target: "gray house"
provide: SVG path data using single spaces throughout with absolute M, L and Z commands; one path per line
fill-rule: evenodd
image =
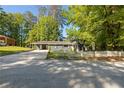
M 36 42 L 30 43 L 32 44 L 30 45 L 37 49 L 42 50 L 49 49 L 47 50 L 53 51 L 57 51 L 61 50 L 68 51 L 72 50 L 72 51 L 76 50 L 77 46 L 76 42 L 60 41 L 40 41 Z

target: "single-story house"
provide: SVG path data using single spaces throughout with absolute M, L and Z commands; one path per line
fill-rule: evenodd
M 2 35 L 0 35 L 0 46 L 15 46 L 16 40 L 12 38 Z
M 39 42 L 35 42 L 31 43 L 31 46 L 35 47 L 35 48 L 40 50 L 47 49 L 51 51 L 55 51 L 62 50 L 67 51 L 65 50 L 70 50 L 74 51 L 77 47 L 77 46 L 76 42 L 72 42 L 62 41 L 37 41 Z

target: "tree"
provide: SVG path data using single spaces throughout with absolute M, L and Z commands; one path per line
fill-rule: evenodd
M 5 35 L 6 33 L 6 31 L 7 27 L 6 29 L 7 16 L 6 12 L 1 8 L 0 9 L 0 34 Z
M 96 12 L 97 14 L 97 23 L 98 21 L 97 27 L 98 25 L 97 30 L 96 28 L 98 34 L 97 37 L 98 44 L 100 44 L 101 49 L 108 50 L 118 50 L 120 47 L 120 42 L 121 40 L 119 39 L 122 34 L 124 29 L 121 27 L 123 27 L 123 23 L 124 13 L 123 15 L 124 7 L 122 6 L 98 6 L 100 7 L 95 8 L 97 7 L 94 7 L 95 11 L 98 11 Z
M 73 41 L 80 39 L 79 38 L 79 34 L 80 34 L 78 30 L 74 27 L 70 27 L 72 28 L 68 28 L 66 29 L 67 35 L 68 40 Z
M 28 33 L 31 31 L 29 30 L 33 30 L 32 29 L 37 22 L 37 17 L 32 14 L 32 12 L 28 11 L 23 14 L 24 18 L 23 29 L 25 33 L 23 36 L 24 40 L 23 41 L 25 42 L 23 42 L 25 46 L 28 38 L 29 33 L 28 35 Z
M 40 6 L 39 8 L 38 6 L 39 13 L 38 18 L 40 18 L 42 16 L 48 16 L 48 7 L 46 6 Z
M 52 41 L 56 40 L 54 41 L 58 40 L 60 34 L 59 31 L 59 26 L 57 21 L 51 16 L 43 16 L 39 18 L 41 19 L 38 21 L 38 22 L 34 27 L 29 33 L 29 34 L 28 42 L 39 41 L 43 41 L 41 40 L 45 41 L 43 40 L 48 41 Z
M 60 34 L 59 39 L 61 40 L 63 36 L 62 37 L 63 28 L 66 23 L 66 18 L 63 16 L 64 10 L 62 6 L 55 5 L 51 5 L 49 11 L 48 15 L 49 13 L 49 15 L 54 17 L 57 22 L 58 20 Z
M 19 13 L 6 13 L 2 10 L 0 14 L 0 20 L 1 18 L 0 25 L 0 31 L 1 29 L 0 34 L 1 34 L 15 39 L 16 41 L 16 45 L 20 46 L 24 45 L 25 38 L 27 33 L 24 29 L 25 21 L 23 14 Z
M 124 35 L 124 34 L 121 34 L 124 32 L 123 25 L 124 21 L 123 23 L 124 16 L 123 11 L 124 13 L 124 7 L 122 6 L 70 6 L 69 9 L 65 15 L 68 20 L 68 24 L 71 24 L 78 27 L 80 32 L 81 32 L 80 34 L 85 32 L 85 35 L 82 36 L 86 37 L 89 33 L 90 35 L 90 36 L 94 37 L 96 41 L 95 40 L 97 48 L 101 50 L 118 50 L 122 42 L 122 38 Z M 77 36 L 80 37 L 80 36 L 81 35 Z M 82 40 L 83 42 L 83 37 Z
M 49 6 L 42 6 L 44 7 L 40 7 L 39 10 L 39 17 L 37 23 L 38 24 L 35 24 L 33 29 L 29 32 L 29 37 L 27 41 L 27 42 L 40 41 L 44 40 L 47 41 L 55 40 L 56 41 L 62 39 L 62 30 L 64 23 L 64 18 L 62 14 L 62 10 L 63 11 L 61 7 L 57 6 L 53 6 L 47 7 Z
M 24 38 L 23 40 L 23 38 L 25 31 L 24 33 L 23 27 L 22 27 L 24 22 L 24 18 L 22 14 L 18 13 L 8 13 L 10 14 L 6 14 L 8 15 L 6 24 L 8 25 L 6 26 L 7 28 L 8 33 L 5 35 L 13 38 L 16 40 L 16 45 L 21 46 L 22 46 Z
M 73 26 L 71 27 L 76 27 L 74 32 L 73 33 L 74 37 L 76 37 L 78 41 L 79 43 L 79 41 L 83 43 L 83 44 L 87 44 L 88 46 L 93 42 L 95 41 L 95 38 L 92 32 L 91 31 L 90 25 L 91 26 L 92 24 L 91 23 L 92 17 L 89 10 L 89 7 L 85 6 L 70 6 L 68 11 L 66 12 L 64 16 L 66 16 L 66 17 L 68 21 L 67 25 L 68 24 L 70 24 Z M 70 32 L 71 34 L 71 29 L 69 32 L 67 30 L 68 37 Z M 73 28 L 72 32 L 74 30 Z M 79 30 L 76 30 L 77 29 Z
M 90 46 L 92 42 L 95 42 L 95 39 L 91 33 L 87 31 L 83 31 L 83 32 L 79 30 L 75 27 L 70 27 L 72 28 L 67 29 L 69 28 L 66 29 L 68 39 L 71 41 L 76 41 L 84 44 L 89 46 L 89 44 Z
M 32 12 L 28 11 L 23 14 L 24 15 L 25 25 L 26 29 L 30 29 L 31 30 L 34 25 L 37 21 L 37 17 L 32 14 Z
M 18 13 L 6 13 L 1 7 L 0 10 L 0 34 L 3 35 L 13 38 L 16 40 L 16 45 L 21 46 L 25 46 L 26 43 L 25 42 L 27 38 L 27 33 L 28 35 L 29 29 L 30 31 L 36 22 L 37 21 L 35 16 L 30 12 L 29 11 L 24 14 Z

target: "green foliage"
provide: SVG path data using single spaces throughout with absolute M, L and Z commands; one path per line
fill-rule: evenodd
M 119 50 L 121 45 L 124 40 L 124 25 L 123 27 L 124 23 L 124 6 L 112 6 L 106 5 L 108 6 L 69 6 L 69 9 L 64 16 L 68 19 L 68 24 L 72 24 L 72 25 L 77 27 L 78 28 L 79 28 L 77 32 L 75 33 L 79 32 L 80 33 L 79 35 L 75 34 L 74 33 L 75 37 L 80 38 L 82 41 L 86 39 L 89 43 L 93 41 L 95 41 L 97 49 L 104 50 Z M 70 33 L 69 38 L 71 35 Z M 71 32 L 72 31 L 68 32 L 71 33 Z
M 73 27 L 71 28 L 67 28 L 66 30 L 68 38 L 68 39 L 72 41 L 75 40 L 79 39 L 79 31 L 75 29 L 77 28 Z
M 87 31 L 82 31 L 84 32 L 80 32 L 79 36 L 79 40 L 81 40 L 85 41 L 86 46 L 87 45 L 91 45 L 90 44 L 95 41 L 95 39 L 93 35 L 89 32 Z
M 85 40 L 85 45 L 90 46 L 94 41 L 95 43 L 97 51 L 98 50 L 119 50 L 123 48 L 124 48 L 124 6 L 105 5 L 103 6 L 69 6 L 68 10 L 66 11 L 60 6 L 52 5 L 54 6 L 40 7 L 39 11 L 39 15 L 37 19 L 37 23 L 32 20 L 37 18 L 29 11 L 23 14 L 19 13 L 6 13 L 1 7 L 0 10 L 0 33 L 1 35 L 5 35 L 13 38 L 16 39 L 16 44 L 20 46 L 24 46 L 27 43 L 43 40 L 57 40 L 62 38 L 63 25 L 67 24 L 67 26 L 72 25 L 65 31 L 67 31 L 67 35 L 69 40 L 78 40 L 83 43 L 84 43 Z
M 76 27 L 71 27 L 73 28 L 66 29 L 67 35 L 69 40 L 73 41 L 76 40 L 81 40 L 79 41 L 83 43 L 84 40 L 85 42 L 85 44 L 89 45 L 96 40 L 95 39 L 94 37 L 90 32 L 86 31 L 81 31 L 75 28 Z
M 34 27 L 29 33 L 29 37 L 28 42 L 39 41 L 51 41 L 58 40 L 58 39 L 60 35 L 59 30 L 59 26 L 57 21 L 51 16 L 44 16 L 40 17 L 40 18 L 38 22 Z
M 38 18 L 35 16 L 29 11 L 28 11 L 23 14 L 19 13 L 6 13 L 1 7 L 0 10 L 0 34 L 3 35 L 8 36 L 15 39 L 16 41 L 16 45 L 19 46 L 24 46 L 30 43 L 30 42 L 44 40 L 58 40 L 62 39 L 62 35 L 63 25 L 65 22 L 64 18 L 62 14 L 63 10 L 62 7 L 53 5 L 54 6 L 47 7 L 49 6 L 44 6 L 39 8 L 39 13 Z
M 26 12 L 24 15 L 20 13 L 6 13 L 1 7 L 0 9 L 0 34 L 3 35 L 8 36 L 15 39 L 16 41 L 16 45 L 19 46 L 25 46 L 25 40 L 27 39 L 27 35 L 30 29 L 32 29 L 32 28 L 34 24 L 32 21 L 32 18 L 36 17 L 34 16 L 33 15 L 31 12 Z
M 53 5 L 53 6 L 48 7 L 50 8 L 46 7 L 40 7 L 39 10 L 39 16 L 37 24 L 35 24 L 33 28 L 29 33 L 29 34 L 27 42 L 30 43 L 36 41 L 54 41 L 62 39 L 62 32 L 63 26 L 65 22 L 65 20 L 62 14 L 63 12 L 63 11 L 62 7 Z

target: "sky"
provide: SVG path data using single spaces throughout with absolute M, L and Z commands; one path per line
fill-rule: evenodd
M 25 13 L 27 11 L 31 11 L 36 17 L 38 14 L 38 7 L 40 6 L 36 5 L 2 5 L 1 7 L 3 8 L 5 12 L 12 13 L 20 12 L 21 13 Z M 63 35 L 64 37 L 68 36 L 66 35 L 66 31 L 65 31 L 67 27 L 65 26 L 64 25 L 63 31 Z M 66 9 L 67 9 L 68 6 L 62 6 Z

